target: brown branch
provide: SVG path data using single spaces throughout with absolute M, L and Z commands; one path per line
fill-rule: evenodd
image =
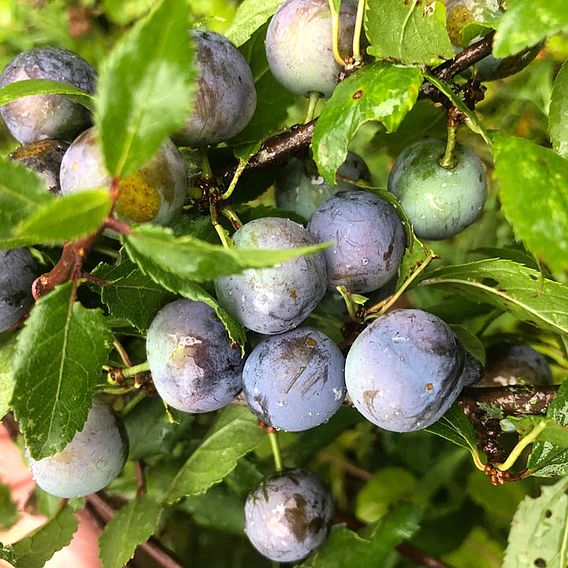
M 87 253 L 98 239 L 100 235 L 100 231 L 96 233 L 78 241 L 67 243 L 64 246 L 62 255 L 57 263 L 51 271 L 38 277 L 32 284 L 32 293 L 35 300 L 37 300 L 51 291 L 58 285 L 72 279 L 76 280 L 85 275 L 82 272 L 82 266 Z
M 440 560 L 419 549 L 407 542 L 404 542 L 396 546 L 396 550 L 402 555 L 413 561 L 418 565 L 425 568 L 449 568 L 451 567 Z
M 287 131 L 272 137 L 266 140 L 257 154 L 250 159 L 244 171 L 251 171 L 273 165 L 305 149 L 310 145 L 317 120 L 316 119 L 304 125 L 295 125 Z M 486 37 L 466 48 L 455 57 L 449 60 L 432 70 L 432 74 L 442 80 L 447 81 L 456 75 L 464 71 L 491 53 L 494 32 L 490 32 Z M 434 86 L 426 82 L 421 87 L 421 97 L 439 100 L 440 94 Z M 233 165 L 223 173 L 223 177 L 230 180 L 237 165 Z
M 137 460 L 135 463 L 136 489 L 136 493 L 137 497 L 141 497 L 146 495 L 147 488 L 145 474 L 145 464 L 143 460 Z
M 467 415 L 477 414 L 481 411 L 480 404 L 496 407 L 502 410 L 504 414 L 517 415 L 544 415 L 557 391 L 558 386 L 518 386 L 483 388 L 470 387 L 463 390 L 458 402 Z
M 493 30 L 486 36 L 462 51 L 452 59 L 445 62 L 434 69 L 432 73 L 442 81 L 448 81 L 456 75 L 462 72 L 483 59 L 492 52 L 492 46 L 495 33 Z
M 507 451 L 499 445 L 498 440 L 502 433 L 499 419 L 487 416 L 486 407 L 493 407 L 502 411 L 504 415 L 545 415 L 549 405 L 557 392 L 557 386 L 546 386 L 542 387 L 528 386 L 510 386 L 506 387 L 478 388 L 472 387 L 466 388 L 459 397 L 458 402 L 471 422 L 476 433 L 477 444 L 485 453 L 490 463 L 501 463 L 507 458 Z

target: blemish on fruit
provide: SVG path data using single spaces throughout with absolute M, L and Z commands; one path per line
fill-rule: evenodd
M 149 184 L 141 174 L 137 172 L 121 181 L 119 185 L 120 191 L 120 196 L 117 203 L 117 212 L 121 215 L 126 216 L 138 223 L 150 221 L 156 217 L 160 209 L 161 199 L 159 194 L 155 187 Z

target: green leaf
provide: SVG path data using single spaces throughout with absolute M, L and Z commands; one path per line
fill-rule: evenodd
M 509 260 L 489 259 L 465 264 L 442 267 L 426 273 L 420 285 L 433 285 L 443 287 L 469 300 L 489 304 L 508 312 L 519 320 L 531 322 L 543 329 L 562 334 L 568 333 L 568 314 L 565 309 L 568 304 L 568 287 L 545 278 L 537 271 Z
M 53 196 L 46 190 L 44 181 L 34 172 L 17 162 L 0 158 L 0 248 L 15 248 L 28 243 L 22 238 L 15 237 L 13 233 L 14 229 L 44 205 L 54 200 Z
M 568 159 L 568 98 L 565 96 L 568 91 L 568 62 L 565 62 L 557 75 L 555 80 L 550 103 L 549 116 L 549 130 L 554 149 L 562 157 Z
M 139 23 L 121 40 L 103 66 L 98 81 L 96 100 L 96 120 L 107 170 L 115 177 L 124 177 L 132 173 L 150 159 L 165 139 L 183 123 L 189 112 L 195 90 L 196 69 L 192 62 L 193 50 L 188 35 L 188 6 L 186 0 L 162 0 L 155 10 Z
M 476 470 L 471 472 L 467 479 L 467 485 L 465 489 L 472 500 L 478 505 L 491 517 L 492 521 L 497 521 L 499 525 L 508 526 L 518 506 L 532 486 L 528 480 L 524 481 L 495 486 L 488 482 L 488 477 L 481 471 Z
M 127 251 L 131 258 L 142 267 L 149 262 L 157 266 L 163 271 L 194 282 L 207 282 L 219 277 L 241 272 L 249 268 L 261 268 L 274 266 L 301 255 L 312 254 L 327 248 L 327 244 L 285 249 L 262 249 L 224 248 L 220 245 L 214 245 L 189 236 L 174 238 L 170 230 L 160 227 L 147 225 L 135 227 L 125 241 Z
M 18 511 L 16 506 L 11 497 L 11 489 L 0 482 L 0 529 L 8 529 L 14 525 L 18 518 Z
M 382 566 L 386 565 L 387 558 L 402 541 L 411 538 L 418 528 L 421 515 L 420 509 L 410 505 L 402 505 L 387 514 L 375 525 L 368 527 L 367 536 L 363 537 L 341 525 L 335 525 L 331 530 L 323 546 L 314 554 L 298 567 L 301 568 L 343 568 L 347 566 L 351 568 L 368 568 L 372 566 Z
M 214 309 L 217 315 L 226 328 L 231 340 L 241 345 L 243 355 L 244 357 L 244 348 L 246 341 L 246 332 L 243 326 L 232 316 L 227 311 L 220 307 L 218 303 L 212 295 L 199 285 L 177 274 L 176 271 L 171 272 L 160 264 L 156 262 L 151 258 L 142 256 L 138 256 L 136 252 L 132 253 L 128 251 L 131 257 L 139 266 L 143 273 L 151 278 L 162 287 L 174 294 L 178 294 L 186 298 L 196 301 L 202 301 Z
M 449 566 L 458 566 L 461 568 L 502 568 L 503 552 L 500 540 L 494 539 L 489 536 L 493 533 L 478 526 L 473 528 L 466 538 L 457 549 L 444 556 L 443 560 L 449 563 Z M 490 487 L 485 476 L 484 483 Z M 514 484 L 508 484 L 504 487 L 508 487 Z M 501 485 L 499 489 L 504 488 Z
M 101 366 L 107 359 L 112 339 L 102 313 L 97 310 L 88 310 L 75 300 L 72 282 L 58 287 L 38 301 L 19 336 L 13 366 L 15 385 L 12 404 L 24 436 L 31 457 L 37 460 L 51 455 L 63 449 L 83 427 L 92 403 L 92 398 L 101 374 Z
M 357 518 L 366 523 L 374 523 L 384 516 L 393 505 L 401 501 L 406 501 L 411 499 L 415 492 L 417 481 L 414 475 L 405 469 L 398 467 L 387 467 L 379 470 L 357 495 L 356 499 L 355 512 Z
M 10 402 L 12 398 L 14 386 L 14 379 L 12 369 L 12 361 L 16 346 L 17 334 L 1 334 L 0 337 L 0 421 L 6 414 L 10 407 Z
M 93 275 L 106 280 L 107 284 L 101 287 L 101 299 L 113 316 L 118 319 L 125 319 L 143 333 L 147 330 L 156 314 L 163 306 L 174 299 L 174 295 L 167 291 L 139 269 L 134 263 L 127 259 L 115 266 L 101 264 L 93 271 Z
M 66 95 L 70 99 L 82 105 L 93 112 L 94 108 L 94 99 L 93 95 L 71 84 L 63 82 L 40 79 L 31 79 L 29 80 L 16 81 L 5 86 L 0 89 L 0 106 L 4 105 L 20 98 L 33 95 L 54 94 Z
M 493 146 L 495 162 L 494 177 L 498 180 L 500 198 L 505 215 L 513 227 L 516 236 L 537 259 L 543 259 L 553 271 L 562 272 L 568 268 L 568 201 L 565 196 L 568 185 L 568 160 L 559 156 L 551 150 L 537 145 L 527 140 L 501 134 L 495 134 Z
M 215 530 L 219 530 L 241 536 L 245 530 L 244 513 L 244 499 L 240 497 L 225 487 L 221 486 L 213 486 L 205 494 L 189 496 L 185 498 L 180 507 L 192 514 L 193 520 L 201 526 Z
M 78 239 L 94 233 L 98 230 L 111 211 L 112 203 L 109 191 L 104 189 L 77 193 L 57 198 L 45 204 L 29 217 L 17 226 L 14 233 L 17 237 L 29 242 L 55 245 Z
M 491 141 L 487 132 L 483 126 L 479 121 L 475 111 L 469 108 L 465 103 L 462 97 L 455 92 L 452 86 L 430 73 L 424 73 L 424 77 L 451 101 L 454 106 L 466 116 L 466 125 L 474 132 L 480 135 L 489 146 L 491 146 Z
M 438 421 L 425 429 L 425 431 L 435 434 L 459 446 L 469 450 L 473 454 L 478 454 L 475 430 L 461 408 L 455 403 Z
M 529 458 L 527 466 L 531 471 L 533 475 L 540 477 L 551 477 L 563 475 L 568 475 L 568 450 L 565 449 L 549 442 L 538 442 L 533 445 L 531 454 Z M 564 426 L 568 426 L 568 380 L 564 380 L 547 411 L 547 418 L 554 420 L 557 423 Z
M 407 64 L 432 64 L 443 58 L 450 58 L 455 55 L 445 27 L 445 7 L 441 2 L 430 0 L 423 2 L 416 0 L 409 0 L 405 2 L 398 0 L 368 0 L 365 22 L 366 32 L 370 45 L 367 53 L 382 59 L 393 58 Z
M 540 416 L 530 416 L 516 417 L 512 416 L 506 418 L 502 421 L 514 426 L 517 431 L 524 437 L 537 427 L 542 428 L 536 440 L 553 444 L 560 449 L 568 449 L 568 426 L 563 426 L 554 420 Z
M 564 478 L 554 485 L 549 487 L 542 487 L 542 493 L 538 498 L 534 499 L 528 496 L 520 504 L 513 519 L 504 561 L 503 568 L 524 568 L 536 566 L 545 566 L 551 568 L 561 568 L 568 565 L 568 548 L 567 544 L 568 526 L 568 478 Z
M 185 496 L 203 493 L 213 485 L 223 480 L 236 466 L 239 459 L 257 447 L 261 442 L 265 434 L 257 425 L 258 421 L 248 408 L 231 404 L 219 413 L 211 430 L 205 439 L 182 467 L 173 481 L 168 491 L 167 500 L 172 503 Z
M 235 137 L 228 142 L 233 146 L 240 146 L 234 150 L 238 158 L 246 161 L 258 150 L 263 139 L 269 134 L 281 126 L 288 115 L 288 107 L 295 102 L 295 95 L 289 92 L 278 83 L 271 73 L 266 56 L 264 40 L 266 35 L 266 26 L 262 26 L 242 48 L 244 54 L 251 68 L 254 80 L 257 97 L 257 105 L 255 113 L 246 127 Z
M 497 57 L 504 57 L 515 54 L 528 47 L 535 45 L 546 37 L 568 29 L 568 4 L 563 0 L 507 0 L 507 10 L 497 22 L 497 31 L 493 48 L 493 54 Z
M 428 259 L 434 256 L 433 251 L 427 247 L 417 239 L 412 230 L 412 226 L 407 220 L 404 223 L 405 230 L 410 230 L 411 241 L 411 245 L 407 247 L 405 254 L 399 267 L 396 288 L 397 291 L 406 282 L 408 278 L 421 268 Z M 408 234 L 407 236 L 407 243 L 408 241 Z
M 162 453 L 170 453 L 176 445 L 187 433 L 194 421 L 194 416 L 186 413 L 179 413 L 179 423 L 174 424 L 169 421 L 163 403 L 160 399 L 153 398 L 144 400 L 123 418 L 129 441 L 129 460 L 141 460 Z
M 55 552 L 68 545 L 77 529 L 78 524 L 74 513 L 70 507 L 64 507 L 58 514 L 44 525 L 27 537 L 17 542 L 13 545 L 13 549 L 18 568 L 42 568 L 47 561 L 52 557 Z
M 250 39 L 254 33 L 268 21 L 281 3 L 282 0 L 268 0 L 261 2 L 257 0 L 244 0 L 240 5 L 229 29 L 227 30 L 226 35 L 235 45 L 240 46 Z
M 147 495 L 134 499 L 117 512 L 106 526 L 99 540 L 99 554 L 103 568 L 122 568 L 132 559 L 138 545 L 145 542 L 155 531 L 162 515 L 162 505 L 151 496 Z
M 346 159 L 349 143 L 363 124 L 370 121 L 380 121 L 390 133 L 394 131 L 416 102 L 422 79 L 422 72 L 417 68 L 410 68 L 383 62 L 379 62 L 364 67 L 340 83 L 325 106 L 316 125 L 311 147 L 320 173 L 328 183 L 336 185 L 336 171 Z
M 143 16 L 150 10 L 154 3 L 154 0 L 103 0 L 105 16 L 109 18 L 113 23 L 124 26 L 133 22 Z

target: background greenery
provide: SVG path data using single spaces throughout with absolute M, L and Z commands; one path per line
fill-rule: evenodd
M 336 527 L 322 553 L 306 561 L 304 566 L 396 567 L 417 565 L 392 549 L 403 539 L 457 568 L 500 568 L 510 538 L 508 568 L 538 566 L 538 559 L 550 559 L 548 568 L 562 568 L 568 532 L 567 478 L 532 477 L 495 488 L 473 465 L 469 450 L 426 432 L 401 435 L 378 430 L 352 409 L 344 408 L 327 424 L 307 433 L 280 435 L 285 466 L 307 466 L 321 477 L 334 495 L 339 521 L 354 530 L 368 524 L 359 536 L 344 526 Z M 153 533 L 190 566 L 238 567 L 271 566 L 254 551 L 243 535 L 243 505 L 247 492 L 273 470 L 270 445 L 248 410 L 234 405 L 216 414 L 177 416 L 178 424 L 170 424 L 158 399 L 146 399 L 125 416 L 131 447 L 126 471 L 107 490 L 116 505 L 130 500 L 129 508 L 120 512 L 103 536 L 101 558 L 105 568 L 124 564 L 137 544 Z M 443 259 L 437 265 L 460 264 L 497 256 L 504 260 L 479 268 L 479 280 L 492 276 L 519 301 L 515 286 L 524 277 L 533 278 L 540 271 L 566 284 L 566 253 L 530 240 L 535 223 L 548 212 L 531 207 L 534 197 L 518 175 L 517 162 L 540 152 L 511 138 L 495 138 L 495 157 L 503 164 L 497 172 L 502 194 L 492 185 L 483 217 L 452 240 L 428 244 Z M 108 58 L 117 41 L 156 3 L 149 0 L 63 1 L 0 1 L 0 66 L 24 49 L 46 45 L 71 48 L 99 69 L 103 61 L 111 61 L 109 76 L 120 67 L 120 53 Z M 486 346 L 506 338 L 527 341 L 549 359 L 557 385 L 567 376 L 566 325 L 561 313 L 568 297 L 564 288 L 554 288 L 539 298 L 540 290 L 535 283 L 525 292 L 527 304 L 536 306 L 536 327 L 527 323 L 530 318 L 517 307 L 474 296 L 472 292 L 425 285 L 411 290 L 405 301 L 460 325 L 482 355 Z M 152 265 L 151 242 L 162 252 L 181 243 L 157 229 L 139 228 L 128 243 L 129 254 L 145 268 L 145 275 L 128 259 L 117 267 L 99 266 L 95 273 L 117 284 L 107 292 L 83 287 L 79 295 L 84 307 L 107 306 L 106 322 L 91 321 L 89 334 L 108 324 L 123 342 L 135 363 L 145 360 L 143 333 L 157 309 L 178 292 L 188 297 L 207 298 L 207 292 L 193 284 L 211 279 L 213 274 L 194 274 L 190 282 L 171 281 L 167 267 Z M 550 148 L 549 116 L 555 78 L 568 54 L 568 38 L 558 33 L 547 40 L 537 59 L 517 76 L 487 84 L 484 101 L 476 108 L 482 126 Z M 269 131 L 301 122 L 307 102 L 290 96 L 273 83 L 263 58 L 262 31 L 233 24 L 239 2 L 224 0 L 189 0 L 188 25 L 205 26 L 237 37 L 257 79 L 260 111 L 278 120 L 269 124 Z M 445 135 L 445 111 L 425 99 L 414 104 L 396 131 L 387 133 L 392 116 L 380 117 L 383 123 L 364 123 L 349 147 L 362 155 L 371 169 L 372 185 L 385 188 L 392 162 L 404 147 L 425 135 Z M 18 566 L 32 566 L 70 538 L 75 526 L 70 507 L 58 511 L 58 501 L 37 490 L 37 508 L 52 518 L 41 542 L 28 542 L 4 553 L 18 558 Z M 243 221 L 275 207 L 270 173 L 240 185 L 233 200 Z M 328 300 L 310 319 L 337 340 L 345 314 L 343 306 Z M 549 185 L 559 190 L 550 208 L 566 213 L 566 161 L 546 150 L 552 174 Z M 192 213 L 172 227 L 176 236 L 189 234 L 219 244 L 207 218 Z M 59 257 L 55 245 L 81 235 L 51 231 L 48 237 L 18 233 L 31 244 L 39 243 L 47 266 Z M 262 119 L 233 141 L 237 156 L 249 156 L 265 134 Z M 69 299 L 69 287 L 62 287 L 33 311 L 46 313 L 52 326 L 62 325 L 55 308 Z M 45 402 L 26 399 L 26 387 L 35 378 L 19 369 L 14 405 L 21 413 Z M 459 139 L 477 152 L 492 170 L 494 157 L 482 137 L 463 127 Z M 10 374 L 14 337 L 1 337 L 0 376 Z M 0 525 L 8 526 L 16 516 L 7 491 L 0 485 Z M 373 53 L 403 60 L 430 56 L 413 52 L 395 53 L 380 40 L 380 28 Z M 148 496 L 136 499 L 135 460 L 145 460 Z M 30 431 L 28 442 L 35 440 L 34 452 L 49 452 L 63 443 Z M 148 312 L 140 310 L 140 298 L 120 295 L 127 278 L 129 286 L 155 286 L 154 292 L 140 297 Z M 129 156 L 128 168 L 132 170 L 152 148 L 141 147 Z M 326 128 L 323 114 L 318 136 L 333 136 L 345 147 L 350 140 Z M 106 211 L 94 195 L 92 223 L 96 229 Z M 567 392 L 558 399 L 556 420 L 566 421 Z M 2 130 L 2 154 L 7 154 L 17 144 Z M 91 269 L 109 258 L 95 251 L 87 263 Z M 101 377 L 84 376 L 85 389 L 95 391 Z M 566 476 L 568 459 L 564 450 L 555 472 Z M 121 125 L 108 125 L 107 133 L 120 139 Z M 529 213 L 514 210 L 517 199 L 528 205 Z M 515 550 L 529 542 L 532 550 L 527 557 Z M 33 328 L 25 327 L 30 345 L 35 341 Z M 31 562 L 24 547 L 29 546 L 38 557 Z M 541 179 L 534 187 L 537 194 L 548 182 Z M 501 203 L 512 203 L 506 220 Z M 126 402 L 119 396 L 113 402 L 118 410 Z M 109 363 L 122 364 L 114 350 Z M 507 260 L 522 263 L 511 272 Z M 94 370 L 101 368 L 99 360 L 90 361 Z M 113 163 L 112 151 L 107 149 L 107 163 Z M 183 254 L 197 254 L 188 244 Z M 349 112 L 340 100 L 338 112 Z M 269 12 L 278 2 L 265 2 Z M 87 316 L 77 307 L 77 318 Z M 164 509 L 161 502 L 177 503 Z M 109 341 L 101 330 L 100 342 Z M 368 5 L 379 10 L 378 0 Z M 82 499 L 70 504 L 80 508 Z

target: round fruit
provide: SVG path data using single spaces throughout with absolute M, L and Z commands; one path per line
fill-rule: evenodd
M 345 395 L 344 358 L 340 350 L 332 340 L 320 331 L 309 327 L 301 327 L 282 334 L 267 338 L 256 346 L 247 360 L 243 372 L 243 391 L 249 407 L 265 424 L 288 431 L 301 431 L 311 429 L 328 420 L 341 406 Z
M 332 19 L 328 0 L 288 0 L 279 6 L 268 27 L 266 38 L 266 54 L 270 68 L 276 80 L 292 93 L 306 95 L 312 92 L 319 92 L 325 97 L 330 97 L 339 80 L 342 68 L 334 59 L 332 48 Z M 346 0 L 341 3 L 339 22 L 339 51 L 344 57 L 351 54 L 351 49 L 355 27 L 357 3 L 352 0 Z
M 118 217 L 129 223 L 138 223 L 151 222 L 159 224 L 165 224 L 172 220 L 180 211 L 185 200 L 187 188 L 187 174 L 183 157 L 171 141 L 167 140 L 153 157 L 135 173 L 121 180 L 119 186 L 120 194 L 115 210 Z M 91 128 L 75 139 L 63 157 L 60 173 L 61 191 L 64 195 L 91 189 L 110 187 L 112 179 L 106 170 L 95 129 Z
M 487 194 L 487 179 L 484 165 L 472 151 L 458 144 L 453 152 L 457 164 L 451 168 L 446 168 L 439 165 L 439 159 L 444 155 L 446 143 L 436 139 L 424 139 L 409 146 L 399 156 L 390 174 L 388 185 L 390 190 L 399 200 L 411 223 L 418 238 L 437 240 L 445 239 L 455 236 L 472 223 L 481 215 Z
M 411 309 L 403 309 L 393 311 L 377 319 L 362 332 L 352 345 L 346 359 L 346 387 L 355 407 L 372 423 L 384 429 L 397 432 L 408 432 L 425 428 L 439 419 L 449 408 L 459 395 L 464 385 L 470 382 L 465 352 L 452 329 L 437 317 L 421 310 Z
M 193 30 L 192 32 L 197 52 L 197 66 L 199 70 L 199 85 L 192 111 L 182 128 L 176 132 L 173 138 L 178 145 L 191 146 L 202 146 L 225 141 L 235 136 L 248 124 L 255 112 L 257 99 L 253 76 L 248 63 L 238 49 L 223 35 L 211 31 Z
M 222 306 L 226 309 L 247 328 L 265 334 L 278 334 L 294 328 L 304 321 L 325 295 L 326 287 L 326 272 L 324 255 L 320 252 L 315 254 L 298 257 L 271 268 L 246 270 L 242 273 L 216 279 L 215 286 L 218 299 Z M 314 240 L 304 227 L 288 219 L 269 217 L 252 220 L 240 228 L 233 236 L 237 248 L 253 248 L 276 249 L 304 247 L 314 245 Z
M 496 344 L 487 350 L 487 360 L 484 374 L 480 381 L 473 386 L 486 387 L 504 386 L 521 384 L 526 385 L 545 385 L 552 384 L 553 377 L 547 361 L 544 357 L 529 345 L 519 344 Z
M 0 252 L 0 333 L 7 330 L 15 324 L 23 317 L 33 300 L 31 286 L 38 274 L 38 268 L 36 263 L 28 249 L 22 248 Z
M 185 412 L 200 413 L 216 410 L 228 404 L 241 391 L 243 361 L 239 348 L 232 345 L 224 325 L 220 322 L 213 309 L 201 302 L 182 299 L 168 304 L 155 317 L 148 331 L 147 338 L 147 357 L 153 380 L 156 389 L 164 401 L 175 409 Z
M 352 185 L 338 178 L 336 186 L 329 185 L 316 171 L 310 173 L 303 160 L 293 157 L 278 169 L 276 180 L 276 200 L 278 207 L 294 212 L 307 220 L 324 201 L 338 192 L 357 188 Z M 349 152 L 346 160 L 338 170 L 338 174 L 353 180 L 362 179 L 369 179 L 370 175 L 367 167 L 363 160 L 356 154 Z
M 305 557 L 321 545 L 326 538 L 329 524 L 333 514 L 333 503 L 331 497 L 318 478 L 313 474 L 305 470 L 298 469 L 274 475 L 266 479 L 253 491 L 248 495 L 245 506 L 245 528 L 248 539 L 263 556 L 278 562 L 295 562 Z
M 69 146 L 67 143 L 56 140 L 46 139 L 34 143 L 23 145 L 10 154 L 10 158 L 21 163 L 38 174 L 44 181 L 47 189 L 52 193 L 57 195 L 61 193 L 60 182 L 60 168 L 63 157 Z
M 23 97 L 0 107 L 0 113 L 12 135 L 21 143 L 30 143 L 47 138 L 71 140 L 89 125 L 91 120 L 89 111 L 81 105 L 72 101 L 63 95 L 48 94 Z M 96 72 L 87 62 L 77 55 L 64 49 L 47 47 L 29 50 L 21 53 L 8 64 L 0 77 L 0 87 L 19 81 L 31 79 L 44 79 L 68 83 L 92 94 L 95 92 Z
M 481 23 L 486 23 L 493 22 L 502 12 L 500 6 L 500 0 L 447 0 L 446 5 L 446 27 L 451 41 L 457 47 L 466 47 L 463 45 L 462 30 L 466 25 L 474 22 Z
M 42 489 L 53 495 L 64 498 L 71 498 L 83 496 L 96 492 L 105 487 L 118 476 L 126 460 L 128 452 L 128 444 L 124 429 L 110 407 L 96 400 L 90 410 L 86 422 L 83 428 L 62 451 L 52 456 L 39 460 L 29 459 L 33 478 Z
M 329 287 L 344 286 L 352 293 L 363 293 L 373 291 L 385 284 L 396 274 L 404 253 L 405 245 L 405 236 L 401 221 L 395 210 L 391 205 L 374 194 L 358 190 L 337 193 L 319 206 L 310 219 L 308 229 L 317 242 L 335 241 L 334 245 L 324 251 L 327 268 Z

